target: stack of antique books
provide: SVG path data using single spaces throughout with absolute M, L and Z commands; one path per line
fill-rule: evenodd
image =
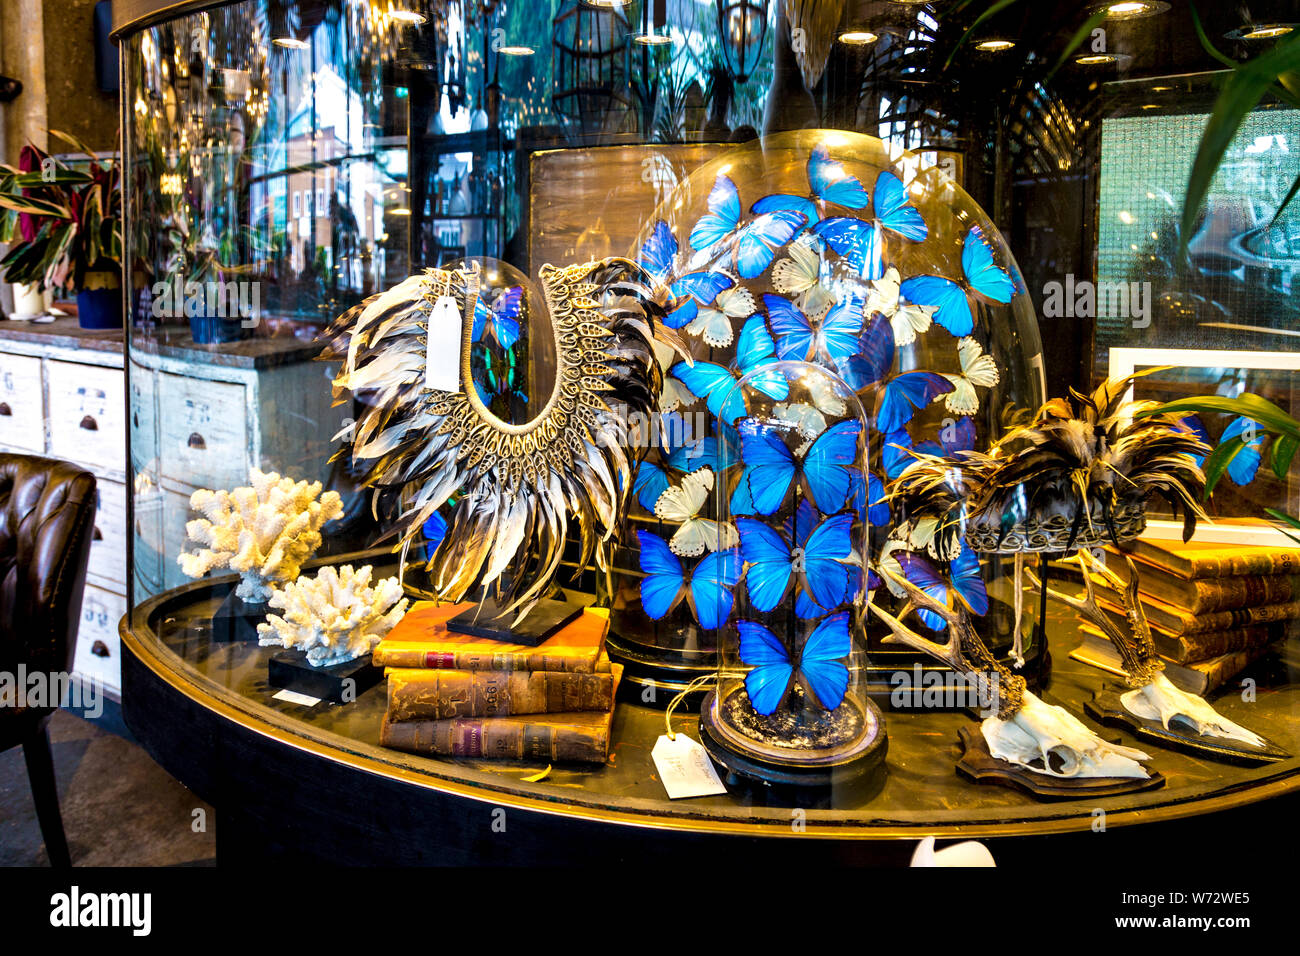
M 609 612 L 590 607 L 537 646 L 511 644 L 449 631 L 447 622 L 474 604 L 444 605 L 420 601 L 376 648 L 373 663 L 386 667 L 388 703 L 380 734 L 381 745 L 421 754 L 555 762 L 575 761 L 604 763 L 607 759 L 615 698 L 622 668 L 608 660 L 604 646 Z
M 1205 695 L 1233 678 L 1265 652 L 1272 641 L 1285 634 L 1290 622 L 1300 617 L 1300 548 L 1138 540 L 1128 549 L 1137 572 L 1140 599 L 1170 680 L 1187 690 Z M 1073 656 L 1109 670 L 1118 670 L 1118 655 L 1095 627 L 1083 622 L 1084 643 Z M 1126 634 L 1128 626 L 1120 595 L 1094 577 L 1099 602 Z M 1111 558 L 1106 565 L 1127 583 L 1128 567 L 1122 560 Z

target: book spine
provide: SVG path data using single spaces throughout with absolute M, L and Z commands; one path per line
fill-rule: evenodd
M 1262 577 L 1251 576 L 1211 579 L 1193 579 L 1194 593 L 1188 603 L 1188 609 L 1195 613 L 1222 610 L 1233 610 L 1265 605 L 1286 603 L 1295 600 L 1300 590 L 1296 585 L 1297 578 L 1284 575 Z
M 479 651 L 440 650 L 431 648 L 386 646 L 382 643 L 374 649 L 372 660 L 375 665 L 387 667 L 479 671 L 546 671 L 591 674 L 596 668 L 596 661 L 590 656 L 568 656 L 534 652 L 512 653 L 487 653 Z
M 381 725 L 380 745 L 415 753 L 445 756 L 528 760 L 554 762 L 570 761 L 603 763 L 607 760 L 610 722 L 605 722 L 598 727 L 580 727 L 558 723 L 486 717 L 440 720 L 395 722 L 385 719 Z
M 1166 565 L 1181 576 L 1194 579 L 1217 578 L 1251 575 L 1262 576 L 1300 574 L 1300 555 L 1285 552 L 1255 551 L 1243 547 L 1239 553 L 1223 556 L 1199 555 L 1191 554 L 1182 556 Z M 1149 555 L 1148 559 L 1160 566 L 1161 558 L 1157 555 Z
M 1161 629 L 1179 636 L 1210 631 L 1240 629 L 1256 625 L 1300 618 L 1300 601 L 1201 613 L 1194 613 L 1143 597 L 1142 605 L 1151 623 L 1157 624 Z M 1108 587 L 1099 587 L 1098 592 L 1105 602 L 1105 608 L 1126 624 L 1122 597 Z
M 419 669 L 400 669 L 390 672 L 388 684 L 388 714 L 390 720 L 401 721 L 423 719 L 437 720 L 461 717 L 594 711 L 608 711 L 612 706 L 613 679 L 611 674 L 574 674 L 559 672 L 462 671 Z
M 1171 637 L 1159 632 L 1153 632 L 1153 639 L 1158 652 L 1165 657 L 1179 664 L 1192 664 L 1238 651 L 1268 644 L 1277 635 L 1267 627 L 1261 627 L 1187 634 L 1181 637 Z
M 1220 656 L 1208 661 L 1187 665 L 1189 669 L 1194 670 L 1205 676 L 1205 688 L 1199 693 L 1208 694 L 1218 689 L 1230 681 L 1257 659 L 1264 654 L 1266 646 L 1244 649 Z

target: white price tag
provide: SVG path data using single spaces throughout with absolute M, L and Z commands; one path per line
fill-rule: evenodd
M 321 699 L 287 689 L 283 689 L 273 695 L 273 699 L 281 700 L 291 703 L 310 707 L 320 703 Z
M 462 317 L 454 296 L 444 295 L 438 298 L 429 314 L 427 336 L 425 385 L 429 389 L 452 392 L 460 392 L 460 359 L 462 328 Z
M 662 734 L 654 746 L 651 756 L 670 799 L 715 795 L 727 793 L 703 746 L 683 733 L 677 733 L 674 740 Z

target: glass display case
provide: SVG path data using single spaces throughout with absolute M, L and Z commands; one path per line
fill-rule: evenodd
M 779 723 L 790 700 L 835 711 L 791 661 L 811 645 L 841 647 L 797 611 L 809 584 L 798 494 L 761 512 L 751 497 L 745 413 L 790 422 L 787 486 L 807 489 L 814 445 L 841 423 L 861 421 L 852 493 L 818 518 L 839 512 L 854 529 L 853 555 L 835 560 L 850 648 L 827 659 L 847 672 L 853 756 L 872 750 L 871 765 L 852 781 L 739 772 L 718 752 L 728 792 L 708 797 L 700 826 L 774 834 L 786 805 L 808 806 L 827 835 L 909 827 L 1087 829 L 1089 817 L 1069 810 L 1056 820 L 1038 799 L 1183 815 L 1253 785 L 1289 790 L 1300 779 L 1292 553 L 1300 431 L 1259 409 L 1166 419 L 1181 466 L 1216 469 L 1215 448 L 1235 453 L 1193 544 L 1213 548 L 1264 543 L 1280 547 L 1216 577 L 1270 579 L 1214 588 L 1196 559 L 1158 570 L 1148 633 L 1122 638 L 1108 653 L 1109 627 L 1124 627 L 1123 580 L 1138 530 L 1143 543 L 1182 544 L 1178 515 L 1154 489 L 1178 494 L 1160 474 L 1121 531 L 1116 511 L 1034 499 L 1041 472 L 1006 475 L 1036 427 L 1070 418 L 1080 461 L 1067 485 L 1089 489 L 1103 472 L 1119 501 L 1128 464 L 1115 465 L 1111 436 L 1134 427 L 1133 410 L 1087 419 L 1088 402 L 1048 402 L 1147 372 L 1124 387 L 1134 398 L 1164 402 L 1255 394 L 1298 414 L 1293 298 L 1297 123 L 1285 88 L 1269 89 L 1244 119 L 1186 215 L 1187 184 L 1207 161 L 1197 149 L 1230 66 L 1290 43 L 1288 3 L 1201 10 L 1203 40 L 1187 3 L 989 5 L 879 0 L 241 0 L 126 4 L 116 19 L 122 59 L 131 609 L 123 624 L 125 708 L 166 671 L 185 697 L 240 715 L 245 728 L 462 795 L 488 789 L 588 818 L 629 815 L 678 821 L 650 758 L 660 730 L 700 737 L 700 705 Z M 601 628 L 598 650 L 573 672 L 618 705 L 574 725 L 598 761 L 569 767 L 546 711 L 516 726 L 425 728 L 395 750 L 378 645 L 361 669 L 306 697 L 314 704 L 278 698 L 268 635 L 295 585 L 325 566 L 373 566 L 372 589 L 349 589 L 345 599 L 395 621 L 384 581 L 393 576 L 423 633 L 470 634 L 508 647 L 496 671 L 529 670 L 532 646 L 576 628 Z M 1180 688 L 1268 738 L 1248 772 L 1161 743 L 1156 718 L 1085 708 L 1116 677 L 1142 687 L 1124 642 L 1153 647 Z M 1147 753 L 1140 784 L 1060 790 L 1061 766 L 1092 767 L 1112 723 Z M 756 560 L 742 538 L 756 523 L 786 549 L 788 592 L 755 601 Z M 473 672 L 459 650 L 387 637 L 393 667 Z M 1057 725 L 1057 738 L 988 732 L 988 721 L 1025 722 L 1024 698 L 1091 723 Z M 721 588 L 773 641 L 751 650 L 710 601 Z M 799 400 L 763 389 L 784 362 L 812 363 L 828 381 L 802 385 Z M 790 687 L 764 714 L 746 677 L 762 665 L 790 670 Z M 927 498 L 897 481 L 917 463 L 933 470 Z M 557 764 L 551 777 L 504 781 L 505 767 Z M 991 675 L 1009 697 L 990 703 L 966 677 Z M 971 487 L 978 466 L 1006 482 L 983 498 Z M 1187 621 L 1217 612 L 1217 644 Z M 908 801 L 919 774 L 939 782 L 924 800 Z M 1243 679 L 1270 691 L 1249 703 L 1233 693 Z M 1003 510 L 966 513 L 968 502 L 1014 502 Z

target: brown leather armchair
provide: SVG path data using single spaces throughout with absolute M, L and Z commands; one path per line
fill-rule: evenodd
M 48 678 L 70 673 L 82 600 L 96 508 L 95 476 L 64 461 L 0 452 L 0 673 L 12 675 L 7 683 L 14 689 L 19 673 L 48 675 L 44 686 L 63 686 Z M 0 752 L 22 743 L 40 826 L 51 865 L 70 866 L 70 856 L 62 825 L 47 726 L 58 701 L 29 700 L 25 689 L 0 702 Z

